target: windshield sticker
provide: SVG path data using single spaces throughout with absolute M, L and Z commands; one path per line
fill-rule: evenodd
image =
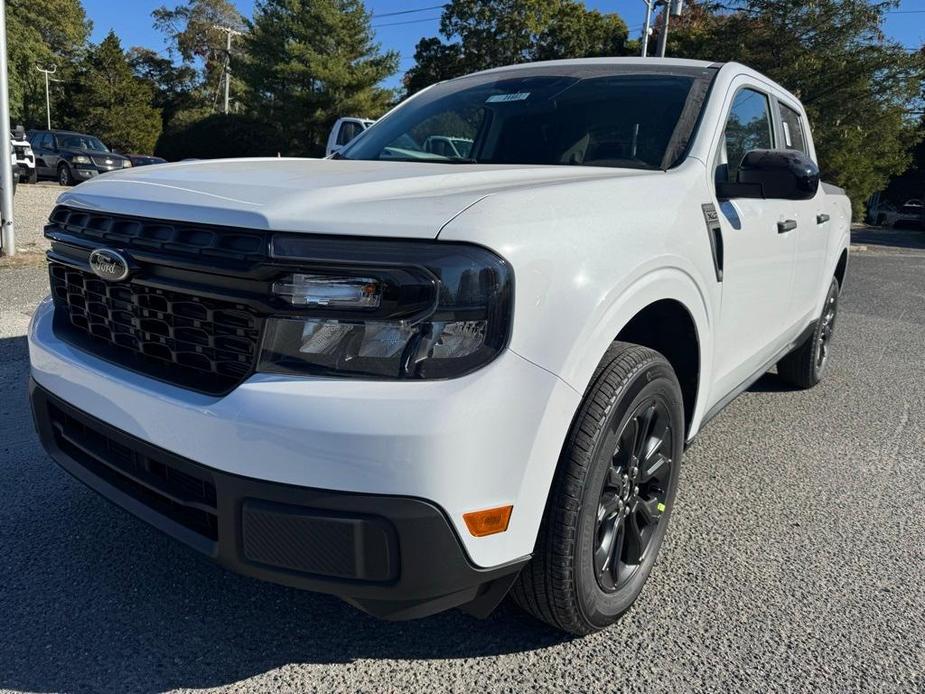
M 486 99 L 486 103 L 497 103 L 521 101 L 525 100 L 530 96 L 530 92 L 518 92 L 520 93 L 498 94 L 492 95 Z

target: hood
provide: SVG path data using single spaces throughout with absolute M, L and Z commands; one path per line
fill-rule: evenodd
M 114 172 L 83 183 L 60 196 L 58 203 L 85 209 L 162 219 L 277 231 L 414 238 L 434 238 L 449 221 L 482 198 L 516 188 L 556 185 L 586 179 L 656 174 L 661 172 L 558 166 L 459 165 L 403 162 L 293 159 L 266 158 L 217 160 L 175 163 Z

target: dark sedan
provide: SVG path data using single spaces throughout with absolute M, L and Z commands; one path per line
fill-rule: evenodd
M 34 131 L 30 134 L 30 140 L 36 161 L 37 178 L 55 178 L 64 186 L 70 186 L 103 173 L 131 167 L 132 163 L 129 158 L 111 151 L 97 138 L 91 135 L 67 131 L 54 130 Z

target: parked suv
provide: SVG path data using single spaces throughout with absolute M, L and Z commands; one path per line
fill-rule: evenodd
M 70 186 L 95 177 L 100 174 L 131 167 L 131 161 L 126 157 L 113 152 L 97 138 L 91 135 L 61 130 L 40 130 L 30 132 L 30 142 L 36 158 L 36 172 L 38 178 L 54 178 L 63 186 Z
M 458 606 L 484 616 L 506 595 L 556 628 L 581 635 L 612 624 L 636 600 L 656 560 L 676 498 L 683 449 L 713 416 L 776 363 L 780 377 L 805 389 L 825 376 L 848 257 L 850 205 L 842 190 L 820 182 L 812 135 L 801 101 L 769 79 L 737 63 L 603 58 L 530 64 L 481 72 L 435 85 L 397 107 L 331 160 L 249 159 L 163 164 L 102 177 L 61 195 L 48 225 L 51 296 L 35 310 L 29 336 L 34 416 L 43 444 L 60 466 L 113 502 L 234 571 L 287 585 L 332 593 L 377 616 L 410 619 Z M 471 142 L 463 156 L 427 150 L 437 136 Z

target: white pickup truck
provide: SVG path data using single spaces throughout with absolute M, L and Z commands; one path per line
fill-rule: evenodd
M 404 102 L 331 160 L 257 159 L 169 164 L 108 174 L 62 194 L 47 226 L 51 295 L 35 312 L 29 335 L 34 416 L 41 439 L 57 463 L 108 499 L 232 570 L 291 586 L 332 593 L 375 615 L 397 619 L 422 616 L 458 606 L 484 616 L 509 592 L 523 608 L 560 629 L 580 635 L 611 625 L 638 597 L 658 554 L 674 504 L 683 450 L 710 418 L 776 363 L 780 377 L 806 389 L 826 372 L 849 241 L 850 203 L 841 190 L 820 182 L 809 124 L 798 98 L 746 66 L 681 60 L 595 59 L 530 64 L 491 70 L 435 85 Z M 425 151 L 424 142 L 437 136 L 471 141 L 464 156 Z

